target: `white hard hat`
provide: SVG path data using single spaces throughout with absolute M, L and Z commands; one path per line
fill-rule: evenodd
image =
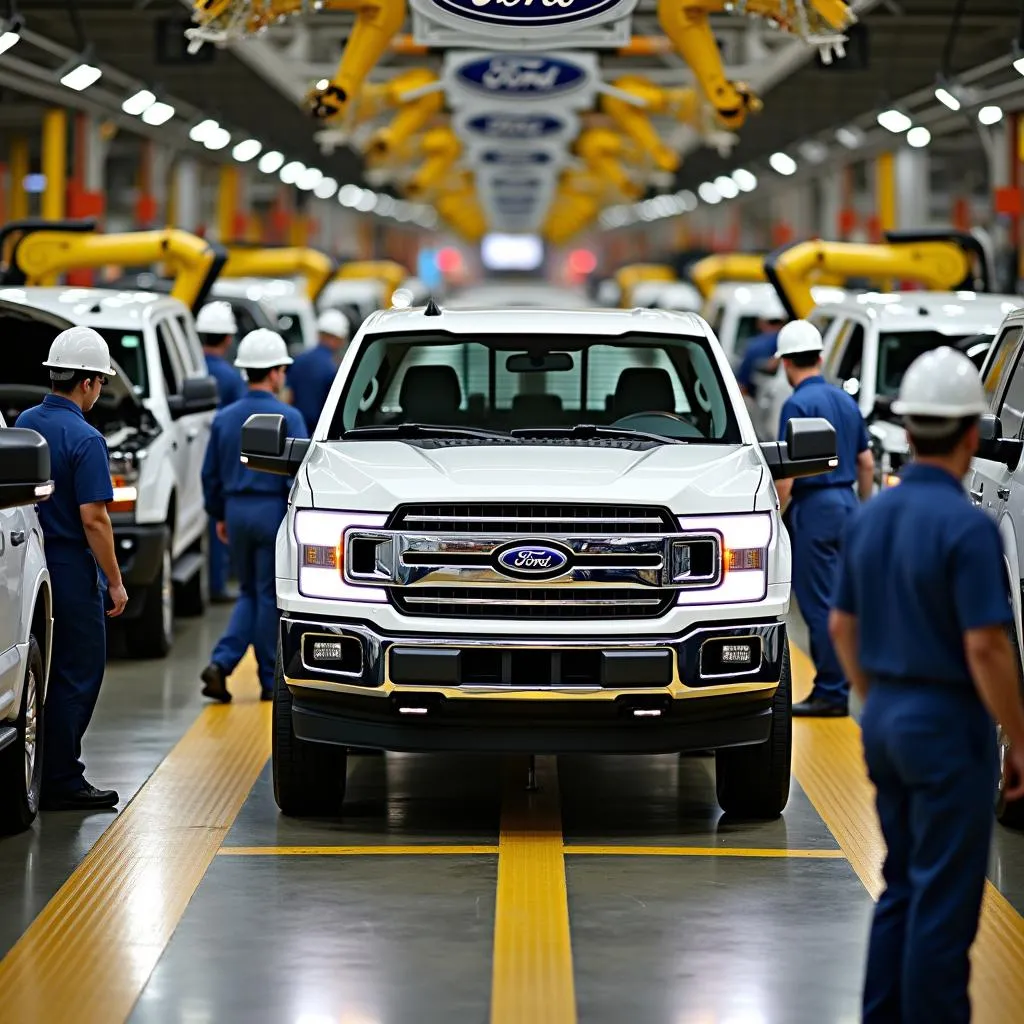
M 350 325 L 347 317 L 340 310 L 333 308 L 325 309 L 320 315 L 317 324 L 318 332 L 344 339 L 348 339 L 350 334 Z
M 113 377 L 116 373 L 111 364 L 109 349 L 107 343 L 96 330 L 82 326 L 74 326 L 58 334 L 51 345 L 48 358 L 42 365 L 52 371 L 64 371 L 69 378 L 71 371 L 89 371 Z
M 222 301 L 216 301 L 208 303 L 202 307 L 197 318 L 196 326 L 199 333 L 221 336 L 234 335 L 237 330 L 237 325 L 232 308 L 228 302 Z
M 779 332 L 777 337 L 776 358 L 782 358 L 798 354 L 821 353 L 823 346 L 822 335 L 815 326 L 806 320 L 794 320 L 784 325 Z
M 924 353 L 913 361 L 904 375 L 897 398 L 891 406 L 893 414 L 910 418 L 923 417 L 952 420 L 981 415 L 989 410 L 979 372 L 971 360 L 964 354 L 947 345 Z
M 265 328 L 258 328 L 246 334 L 239 344 L 234 365 L 241 369 L 267 369 L 289 365 L 294 362 L 288 353 L 287 345 L 280 334 Z

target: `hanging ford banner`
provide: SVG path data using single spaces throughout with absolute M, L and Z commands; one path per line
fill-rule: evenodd
M 579 125 L 578 119 L 569 111 L 536 112 L 519 111 L 513 107 L 505 108 L 490 106 L 485 109 L 461 111 L 454 119 L 454 128 L 459 137 L 468 141 L 479 140 L 512 144 L 542 142 L 546 143 L 567 142 L 577 136 Z
M 449 20 L 454 19 L 464 24 L 468 22 L 480 27 L 494 26 L 515 29 L 531 28 L 536 29 L 594 24 L 622 17 L 630 13 L 635 5 L 636 0 L 429 0 L 416 4 L 418 8 L 430 9 L 432 14 Z
M 497 54 L 463 64 L 455 73 L 460 84 L 484 95 L 522 99 L 543 99 L 555 97 L 578 89 L 587 83 L 588 73 L 583 67 L 567 60 L 539 55 Z
M 555 162 L 555 155 L 552 151 L 533 149 L 487 149 L 480 156 L 480 162 L 489 166 L 502 167 L 534 167 L 547 166 Z

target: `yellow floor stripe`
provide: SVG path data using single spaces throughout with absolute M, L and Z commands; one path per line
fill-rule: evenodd
M 401 856 L 410 855 L 496 855 L 500 851 L 497 845 L 449 845 L 445 846 L 415 845 L 404 846 L 384 845 L 351 845 L 347 846 L 308 846 L 222 847 L 217 851 L 219 856 L 347 856 L 374 855 Z
M 819 850 L 809 849 L 784 849 L 717 847 L 669 847 L 647 846 L 599 846 L 569 845 L 564 847 L 564 854 L 572 855 L 695 857 L 783 858 L 827 859 L 846 859 L 842 850 L 826 849 Z
M 249 662 L 233 680 L 234 704 L 207 707 L 137 795 L 117 817 L 67 881 L 0 964 L 0 1018 L 6 1022 L 74 1022 L 78 1024 L 113 1024 L 126 1020 L 204 874 L 270 754 L 270 705 L 258 702 L 254 668 Z
M 796 720 L 794 743 L 794 769 L 800 784 L 838 842 L 872 897 L 876 899 L 881 889 L 881 868 L 885 850 L 874 807 L 874 790 L 866 774 L 858 725 L 851 719 Z M 986 884 L 979 933 L 972 952 L 972 976 L 971 993 L 974 1024 L 1000 1024 L 1019 1019 L 1024 1002 L 1024 920 L 991 883 Z M 794 694 L 803 697 L 810 691 L 814 670 L 809 658 L 793 645 Z
M 554 757 L 537 758 L 537 776 L 540 792 L 526 793 L 525 759 L 510 762 L 505 777 L 499 851 L 490 1024 L 575 1024 L 577 1019 L 564 862 L 557 768 Z

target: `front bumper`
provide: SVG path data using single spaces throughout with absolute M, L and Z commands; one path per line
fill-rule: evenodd
M 130 599 L 121 620 L 133 619 L 142 613 L 147 591 L 158 579 L 164 554 L 169 542 L 169 532 L 166 524 L 146 524 L 122 523 L 114 520 L 113 525 L 115 548 L 124 584 L 129 593 Z
M 587 752 L 650 753 L 713 748 L 763 742 L 769 735 L 772 703 L 781 673 L 787 638 L 785 625 L 777 620 L 696 623 L 681 634 L 638 638 L 634 635 L 522 636 L 385 633 L 368 621 L 285 617 L 280 625 L 284 676 L 293 697 L 293 726 L 298 739 L 408 752 L 450 750 L 552 753 Z M 737 672 L 714 661 L 721 641 L 750 645 L 754 664 Z M 329 668 L 314 664 L 313 644 L 344 643 L 344 656 Z

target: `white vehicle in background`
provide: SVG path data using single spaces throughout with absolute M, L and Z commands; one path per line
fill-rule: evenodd
M 243 429 L 242 458 L 251 468 L 296 478 L 277 547 L 277 597 L 282 616 L 274 711 L 274 786 L 278 804 L 288 815 L 337 811 L 344 796 L 347 750 L 642 753 L 716 749 L 717 798 L 727 811 L 758 817 L 778 816 L 790 791 L 791 693 L 785 618 L 790 605 L 791 557 L 773 479 L 826 472 L 835 465 L 835 433 L 823 420 L 794 420 L 785 442 L 759 443 L 722 350 L 702 318 L 660 311 L 442 310 L 432 303 L 422 310 L 391 310 L 370 317 L 348 348 L 312 439 L 288 438 L 280 415 L 253 415 Z
M 704 303 L 702 296 L 695 286 L 685 280 L 672 283 L 657 290 L 650 305 L 654 308 L 684 312 L 701 313 Z M 637 287 L 637 295 L 642 291 Z
M 326 285 L 318 298 L 316 305 L 319 312 L 333 307 L 346 315 L 354 333 L 367 317 L 383 307 L 388 288 L 384 281 L 376 278 L 334 279 Z
M 315 306 L 306 293 L 304 281 L 285 279 L 241 278 L 220 277 L 213 284 L 210 294 L 212 298 L 230 300 L 244 298 L 257 301 L 274 312 L 276 320 L 274 329 L 283 336 L 293 356 L 318 344 Z
M 134 657 L 163 657 L 173 644 L 175 614 L 201 614 L 207 601 L 207 522 L 201 484 L 201 469 L 217 399 L 216 382 L 208 374 L 191 312 L 179 299 L 154 293 L 84 288 L 0 287 L 0 334 L 6 341 L 4 379 L 0 386 L 0 411 L 11 423 L 22 410 L 38 403 L 50 390 L 48 376 L 42 365 L 55 334 L 75 324 L 96 329 L 106 340 L 119 374 L 107 384 L 89 419 L 105 435 L 115 498 L 110 507 L 119 564 L 131 601 L 116 626 L 123 631 L 128 651 Z
M 448 309 L 542 308 L 561 309 L 572 308 L 587 309 L 591 304 L 584 292 L 550 284 L 531 282 L 486 282 L 457 291 L 446 300 L 445 305 Z
M 32 824 L 38 809 L 42 774 L 41 739 L 51 651 L 52 624 L 50 579 L 46 564 L 41 530 L 34 505 L 49 498 L 54 488 L 50 476 L 50 453 L 45 439 L 35 431 L 9 428 L 0 414 L 0 835 L 22 831 Z

